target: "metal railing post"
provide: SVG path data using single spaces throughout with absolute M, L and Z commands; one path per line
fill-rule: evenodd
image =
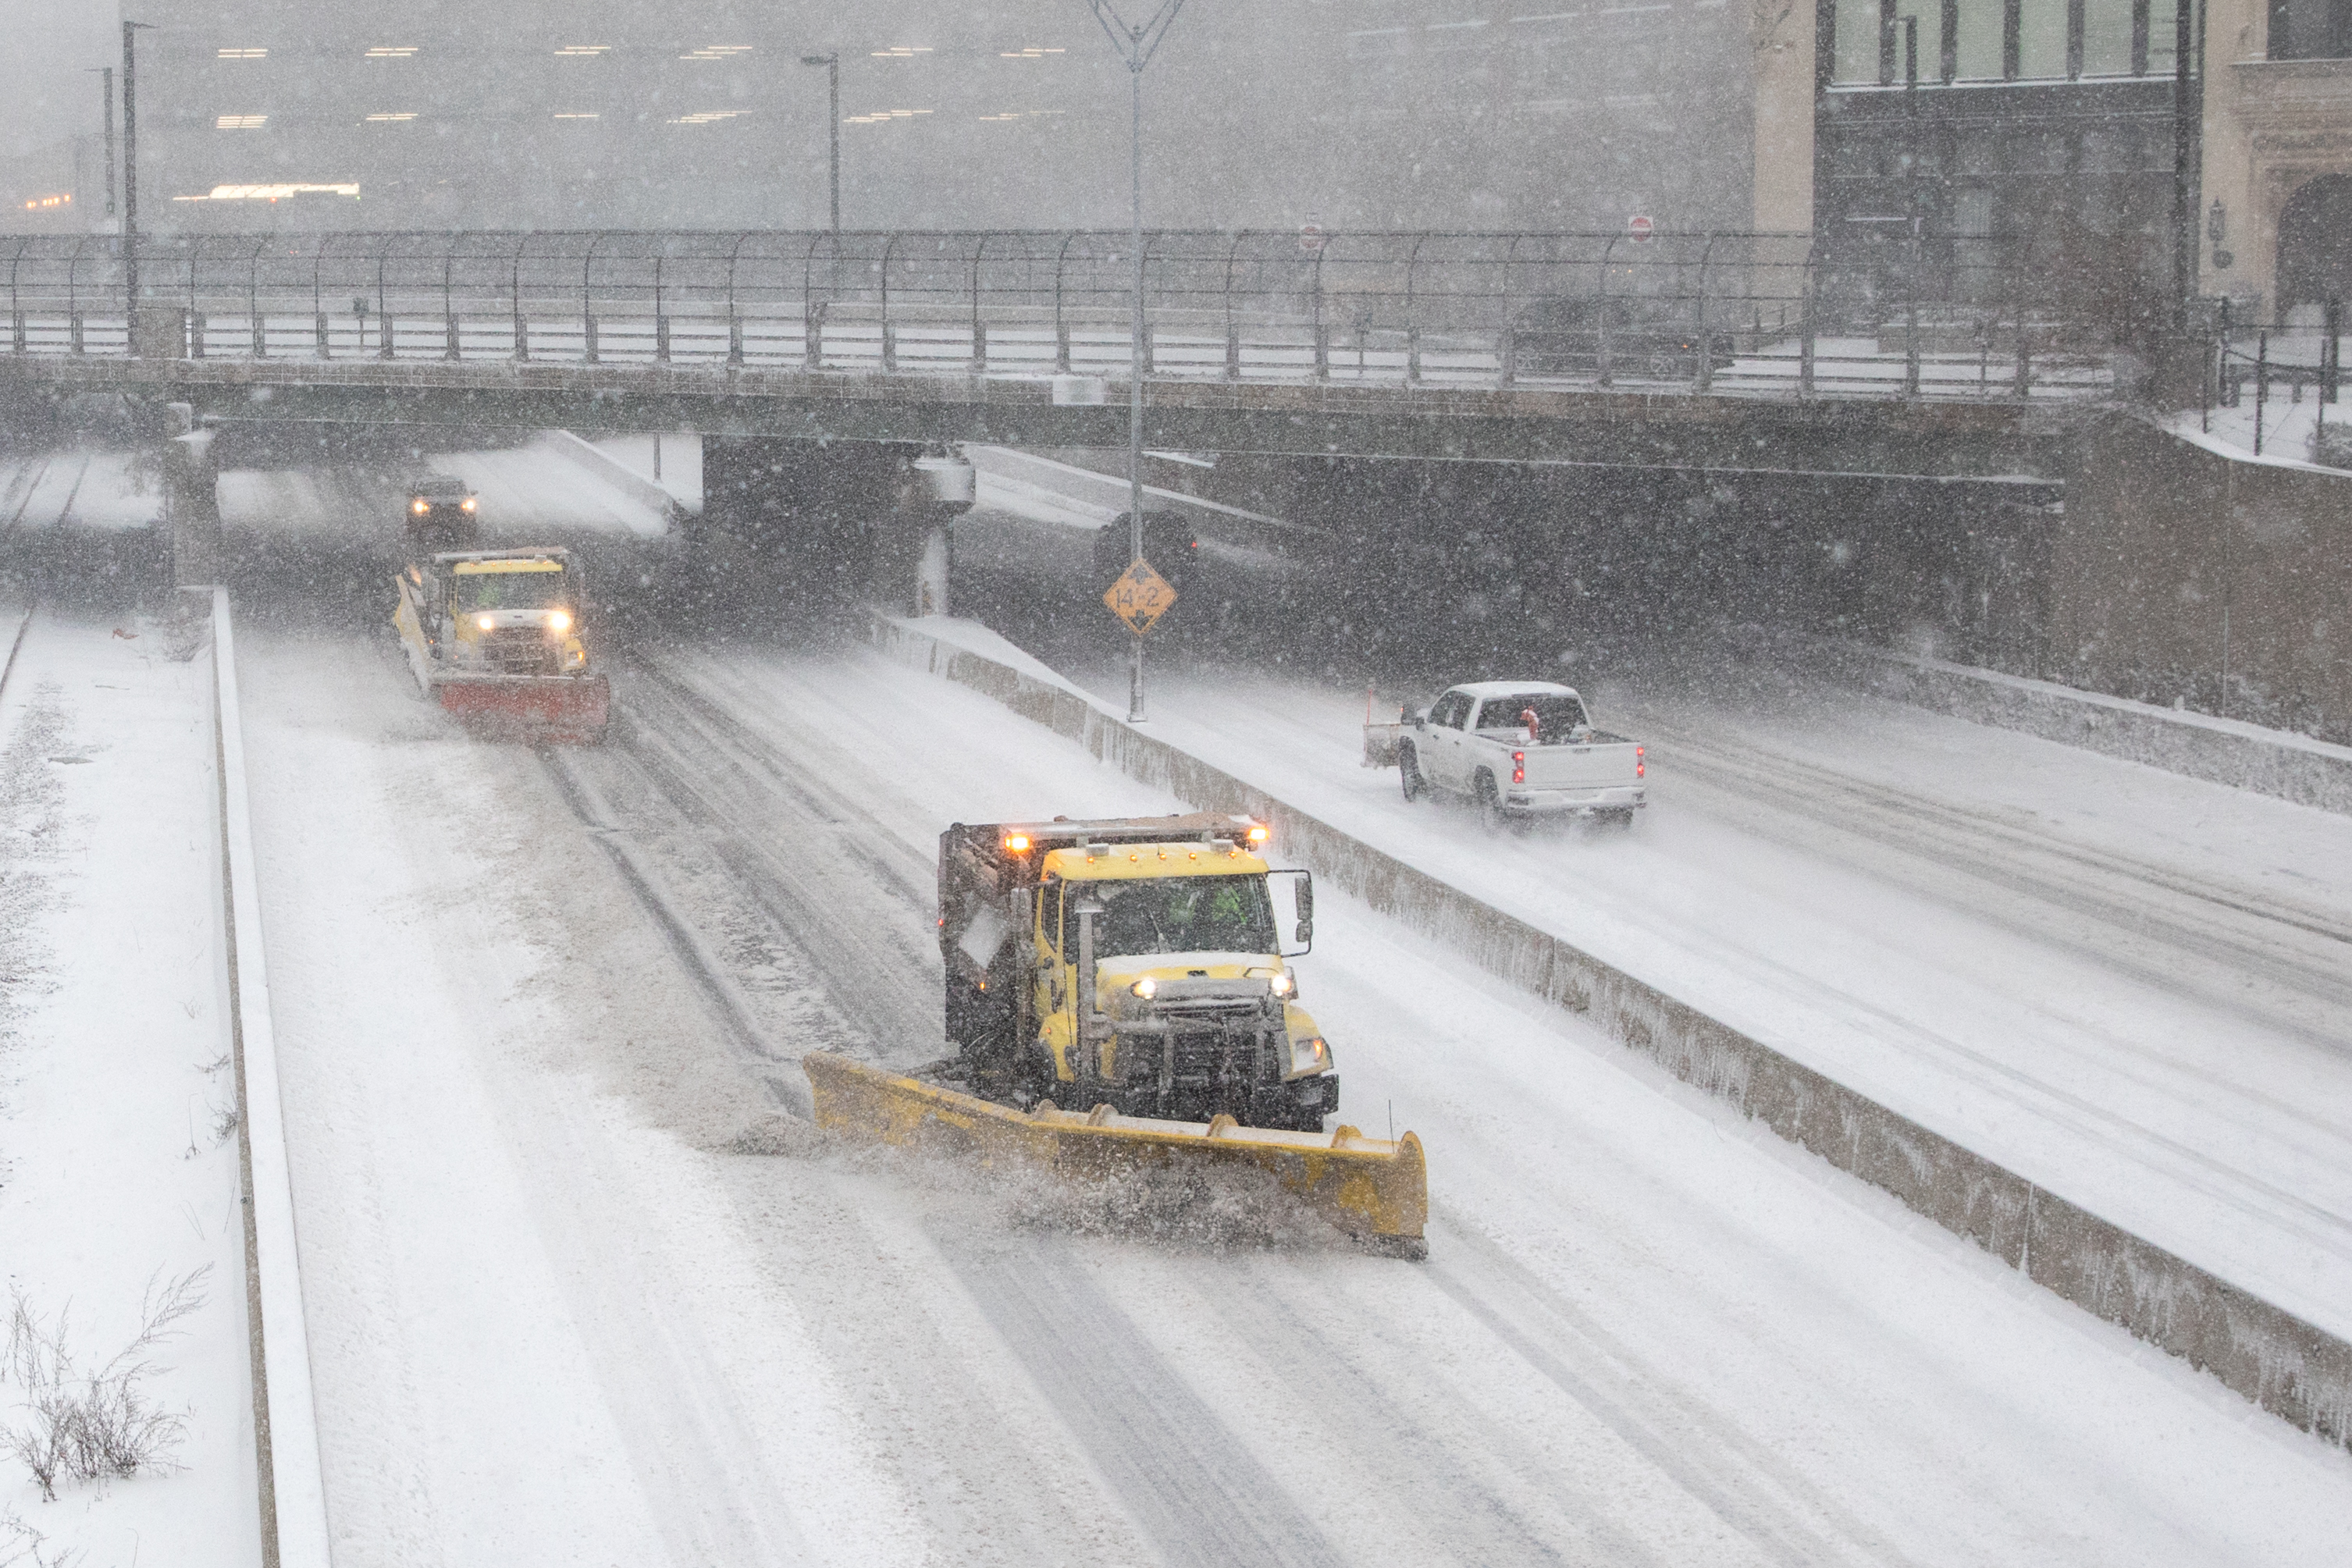
M 1421 331 L 1415 310 L 1415 279 L 1418 254 L 1429 236 L 1425 232 L 1416 235 L 1414 246 L 1408 255 L 1403 304 L 1406 340 L 1406 361 L 1404 377 L 1408 387 L 1421 381 Z
M 583 260 L 583 313 L 584 361 L 593 365 L 600 362 L 597 322 L 593 312 L 591 282 L 593 261 L 595 251 L 606 235 L 600 231 L 592 239 Z
M 313 323 L 315 357 L 322 361 L 331 358 L 328 319 L 323 308 L 321 272 L 327 239 L 323 234 L 314 250 L 313 267 Z
M 379 341 L 378 358 L 388 361 L 394 359 L 395 340 L 394 324 L 388 308 L 388 291 L 386 278 L 386 257 L 380 252 L 378 257 L 378 303 L 377 317 Z
M 1069 373 L 1071 367 L 1071 349 L 1069 329 L 1065 317 L 1064 298 L 1064 274 L 1067 250 L 1077 235 L 1074 233 L 1067 233 L 1057 254 L 1054 287 L 1054 313 L 1056 346 L 1055 369 L 1057 373 Z
M 1906 303 L 1905 336 L 1905 371 L 1904 394 L 1906 400 L 1916 401 L 1920 396 L 1921 354 L 1918 335 L 1918 316 L 1916 300 L 1915 297 Z
M 528 235 L 518 240 L 510 263 L 510 301 L 512 319 L 512 335 L 511 354 L 515 362 L 529 362 L 530 355 L 530 347 L 529 324 L 520 296 L 520 272 L 521 260 L 528 243 Z
M 895 373 L 897 369 L 897 348 L 895 326 L 890 318 L 888 267 L 900 235 L 894 231 L 886 241 L 878 270 L 881 368 L 884 373 Z
M 444 257 L 444 359 L 454 362 L 460 358 L 460 342 L 459 329 L 453 299 L 453 281 L 455 238 L 453 235 Z
M 2340 382 L 2340 337 L 2342 326 L 2340 299 L 2332 298 L 2326 301 L 2324 311 L 2319 395 L 2321 403 L 2337 402 Z
M 253 253 L 248 259 L 248 312 L 252 355 L 257 359 L 268 357 L 267 322 L 259 306 L 257 276 L 260 255 L 274 236 L 266 235 L 256 242 Z M 205 331 L 200 315 L 192 308 L 190 315 L 191 357 L 200 356 L 203 350 Z M 193 248 L 191 257 L 192 277 L 195 263 Z
M 1709 322 L 1707 286 L 1707 269 L 1717 237 L 1711 233 L 1703 250 L 1698 270 L 1697 348 L 1699 356 L 1696 388 L 1700 394 L 1711 392 L 1712 375 L 1712 347 Z
M 1598 383 L 1603 389 L 1613 387 L 1613 348 L 1609 301 L 1609 267 L 1618 237 L 1612 235 L 1605 246 L 1600 267 L 1597 321 L 1598 325 L 1597 356 Z
M 739 232 L 729 254 L 726 287 L 729 341 L 727 362 L 730 366 L 740 366 L 745 362 L 742 325 L 738 308 L 736 287 L 737 269 L 740 251 L 749 235 Z
M 2255 400 L 2252 441 L 2252 452 L 2255 456 L 2263 454 L 2264 413 L 2267 398 L 2267 342 L 2268 333 L 2266 329 L 2258 332 L 2255 365 Z
M 983 231 L 975 241 L 971 268 L 971 373 L 975 376 L 985 375 L 988 366 L 988 349 L 985 326 L 981 305 L 981 273 L 984 250 L 990 235 Z
M 657 252 L 655 260 L 654 292 L 656 340 L 655 356 L 657 362 L 667 362 L 670 358 L 670 329 L 663 287 L 663 258 Z
M 1250 231 L 1238 230 L 1229 244 L 1223 280 L 1223 301 L 1224 319 L 1224 380 L 1237 382 L 1242 378 L 1242 348 L 1240 325 L 1235 315 L 1233 279 L 1234 269 L 1239 248 Z

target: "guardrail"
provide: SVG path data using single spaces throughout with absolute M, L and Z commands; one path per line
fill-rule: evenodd
M 1145 372 L 1154 377 L 1477 387 L 1579 386 L 1757 395 L 2021 400 L 2105 397 L 2115 385 L 2107 332 L 2076 314 L 2032 243 L 1989 239 L 1914 242 L 1899 262 L 1834 263 L 1804 234 L 1160 233 L 1145 235 Z M 182 236 L 141 242 L 141 350 L 164 356 L 681 363 L 979 375 L 1124 374 L 1130 362 L 1131 267 L 1125 233 L 1020 231 L 837 234 L 825 233 L 361 234 Z M 4 248 L 9 331 L 0 355 L 126 355 L 131 345 L 119 239 L 36 236 Z

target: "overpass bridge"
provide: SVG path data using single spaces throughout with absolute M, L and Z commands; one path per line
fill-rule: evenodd
M 9 308 L 0 386 L 33 397 L 105 392 L 192 404 L 203 419 L 663 430 L 807 441 L 1117 446 L 1126 441 L 1132 264 L 1124 233 L 541 233 L 259 235 L 142 239 L 132 312 L 120 241 L 100 237 L 0 240 Z M 2071 437 L 2117 395 L 2116 361 L 2099 336 L 2072 322 L 2030 257 L 1998 246 L 1860 280 L 1825 269 L 1806 235 L 1160 233 L 1146 235 L 1143 361 L 1149 441 L 1162 448 L 1228 453 L 2056 481 Z

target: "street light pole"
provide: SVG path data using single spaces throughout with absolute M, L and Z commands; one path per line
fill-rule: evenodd
M 1131 561 L 1144 559 L 1141 466 L 1144 398 L 1143 388 L 1146 330 L 1145 275 L 1140 192 L 1140 83 L 1144 70 L 1181 9 L 1184 0 L 1164 0 L 1141 25 L 1129 24 L 1118 15 L 1113 0 L 1089 0 L 1090 7 L 1130 73 L 1131 121 L 1130 153 L 1132 289 L 1129 464 Z M 1131 641 L 1129 723 L 1146 720 L 1143 664 L 1144 637 L 1138 632 Z
M 829 73 L 830 141 L 829 176 L 831 229 L 837 238 L 841 229 L 840 199 L 840 139 L 839 56 L 837 50 L 822 56 L 803 56 L 802 65 L 809 67 L 824 66 Z
M 114 114 L 114 68 L 88 68 L 89 72 L 102 75 L 102 130 L 104 169 L 105 217 L 111 218 L 117 215 L 116 162 L 117 146 Z
M 152 29 L 151 26 L 125 20 L 121 25 L 123 57 L 122 82 L 124 143 L 123 170 L 123 238 L 126 316 L 126 350 L 135 357 L 139 347 L 136 324 L 139 287 L 137 201 L 137 134 L 135 96 L 135 32 Z

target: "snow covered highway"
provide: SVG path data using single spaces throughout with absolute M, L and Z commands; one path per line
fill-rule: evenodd
M 295 1135 L 331 1493 L 343 1562 L 466 1560 L 494 1545 L 686 1562 L 2011 1562 L 2063 1542 L 2069 1561 L 2258 1561 L 2317 1547 L 2349 1518 L 2343 1456 L 2250 1412 L 2232 1394 L 2040 1294 L 1987 1258 L 1360 908 L 1330 899 L 1303 980 L 1339 1046 L 1349 1119 L 1414 1127 L 1434 1150 L 1433 1262 L 1421 1268 L 1353 1256 L 1240 1201 L 1202 1216 L 1135 1193 L 1131 1216 L 1049 1205 L 956 1172 L 830 1149 L 789 1117 L 791 1057 L 814 1045 L 908 1066 L 939 1052 L 928 882 L 934 837 L 945 821 L 1177 809 L 985 701 L 854 651 L 740 640 L 630 648 L 614 744 L 555 758 L 466 741 L 415 700 L 379 634 L 248 592 L 247 690 L 268 920 L 289 1071 L 316 1117 Z
M 2352 1461 L 1685 1086 L 1598 1032 L 1329 890 L 1301 987 L 1338 1050 L 1345 1121 L 1418 1132 L 1431 1152 L 1430 1261 L 1368 1258 L 1243 1183 L 1043 1193 L 1003 1174 L 846 1145 L 808 1127 L 798 1055 L 815 1048 L 907 1069 L 940 1054 L 932 862 L 946 822 L 1181 809 L 1000 706 L 783 612 L 758 562 L 684 574 L 657 519 L 459 453 L 436 459 L 593 561 L 609 590 L 617 719 L 604 747 L 538 750 L 469 738 L 416 690 L 382 621 L 390 508 L 364 465 L 225 476 L 257 847 L 335 1563 L 2256 1563 L 2322 1559 L 2352 1523 Z M 1920 810 L 1921 781 L 1805 768 L 1826 737 L 1778 712 L 1757 733 L 1643 696 L 1663 765 L 1659 810 L 1629 840 L 1485 838 L 1455 813 L 1407 814 L 1391 776 L 1355 767 L 1361 695 L 1225 673 L 1155 688 L 1163 735 L 1318 800 L 1338 821 L 1551 921 L 1825 1051 L 1885 1095 L 2004 1084 L 2017 1113 L 1969 1127 L 2062 1147 L 2041 1078 L 2063 1067 L 2048 1047 L 1936 1079 L 1882 1042 L 1952 1037 L 1986 1005 L 2022 1019 L 2051 1004 L 2026 985 L 2139 987 L 2141 1017 L 2175 1030 L 2335 1028 L 2326 960 L 2335 878 L 2313 858 L 2247 871 L 2270 819 L 2229 810 L 2200 860 L 2132 839 L 2178 800 L 2085 788 L 2056 825 L 2004 808 L 1997 736 L 1963 810 Z M 2305 1166 L 2261 1124 L 2206 1175 L 2216 1202 L 2261 1218 L 2249 1176 L 2327 1198 L 2326 1106 L 2306 1101 Z M 2115 1056 L 2076 1063 L 2077 1126 L 2116 1143 L 2185 1101 L 2159 1074 Z M 2035 903 L 2076 898 L 2076 928 L 2046 915 L 1987 951 L 1971 863 L 1993 854 Z M 2148 905 L 2153 958 L 2139 971 L 2095 961 L 2150 867 L 2177 886 Z M 2249 1118 L 2261 1050 L 2207 1063 L 2211 1116 Z M 1931 893 L 1972 991 L 1923 967 L 1940 927 L 1897 929 Z M 1837 969 L 1791 960 L 1841 907 L 1853 924 Z M 2241 947 L 2273 955 L 2234 1014 L 2224 986 Z M 1887 765 L 1899 773 L 1947 732 L 1927 726 Z M 2210 936 L 2197 968 L 2168 960 L 2195 927 Z M 2307 948 L 2261 935 L 2293 907 Z M 2243 908 L 2197 925 L 2217 891 Z

